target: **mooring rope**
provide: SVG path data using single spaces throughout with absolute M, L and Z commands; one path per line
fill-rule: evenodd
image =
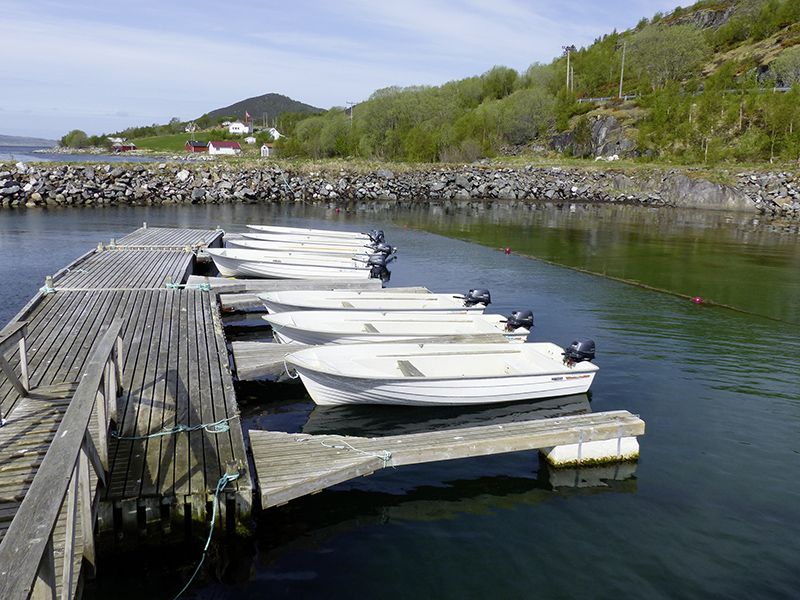
M 383 467 L 386 468 L 391 460 L 392 454 L 390 451 L 384 450 L 373 452 L 363 450 L 356 447 L 344 440 L 340 440 L 341 445 L 337 444 L 329 444 L 322 440 L 310 437 L 308 438 L 297 438 L 296 441 L 301 442 L 315 441 L 325 447 L 332 449 L 337 449 L 341 450 L 348 449 L 365 456 L 375 457 L 380 458 L 383 462 Z
M 191 284 L 185 284 L 168 282 L 164 285 L 168 289 L 196 289 L 200 291 L 211 291 L 211 285 L 207 283 Z
M 212 423 L 204 423 L 192 426 L 188 426 L 184 424 L 179 424 L 172 427 L 166 428 L 154 433 L 138 436 L 122 436 L 115 430 L 111 431 L 111 436 L 116 439 L 124 441 L 133 441 L 142 440 L 177 434 L 183 432 L 194 432 L 202 429 L 211 434 L 219 434 L 224 433 L 230 430 L 229 421 L 239 418 L 239 414 L 235 416 L 219 420 Z
M 214 494 L 214 499 L 209 533 L 200 559 L 194 571 L 189 579 L 182 589 L 174 596 L 173 600 L 180 598 L 193 582 L 203 565 L 209 549 L 215 527 L 218 512 L 219 496 L 225 488 L 229 482 L 234 481 L 240 477 L 240 472 L 233 474 L 224 473 L 219 480 L 216 486 Z
M 290 371 L 286 361 L 286 357 L 284 355 L 283 362 L 285 371 L 287 376 L 292 379 L 296 379 L 299 377 L 299 373 L 295 370 L 295 374 L 293 376 Z

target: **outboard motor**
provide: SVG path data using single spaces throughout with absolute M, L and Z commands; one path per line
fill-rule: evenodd
M 506 324 L 506 331 L 510 332 L 520 328 L 532 329 L 534 325 L 534 317 L 532 311 L 528 310 L 519 310 L 513 312 L 507 317 Z
M 466 307 L 470 307 L 481 303 L 487 306 L 491 303 L 491 298 L 489 290 L 485 289 L 470 289 L 466 295 L 465 293 L 464 302 Z
M 389 281 L 390 277 L 390 273 L 387 268 L 387 265 L 397 257 L 393 256 L 389 257 L 383 254 L 372 254 L 367 261 L 367 265 L 371 268 L 370 273 L 370 278 L 380 279 L 382 281 Z
M 385 256 L 388 256 L 396 252 L 396 248 L 394 248 L 388 244 L 382 242 L 382 243 L 375 244 L 373 249 L 377 252 Z
M 595 342 L 590 339 L 577 339 L 564 349 L 564 362 L 569 365 L 584 361 L 592 361 L 595 357 Z
M 383 230 L 371 230 L 368 234 L 371 241 L 376 244 L 385 243 L 385 235 Z

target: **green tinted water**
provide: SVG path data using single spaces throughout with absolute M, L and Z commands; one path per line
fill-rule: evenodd
M 535 207 L 519 212 L 504 206 L 482 211 L 419 210 L 410 213 L 403 221 L 410 226 L 496 248 L 511 248 L 512 252 L 689 297 L 699 296 L 710 303 L 726 305 L 738 310 L 800 325 L 800 237 L 795 233 L 782 233 L 779 226 L 762 223 L 751 215 L 613 206 L 575 205 L 559 207 Z

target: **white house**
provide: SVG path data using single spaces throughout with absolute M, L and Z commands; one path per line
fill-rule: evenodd
M 272 155 L 273 151 L 272 144 L 268 144 L 266 143 L 262 145 L 260 150 L 260 154 L 262 158 L 268 158 Z
M 271 127 L 267 129 L 267 132 L 271 137 L 274 141 L 279 139 L 282 135 L 276 128 L 272 127 Z
M 243 123 L 239 121 L 231 122 L 228 127 L 229 133 L 239 135 L 252 133 L 252 126 L 248 123 Z
M 241 153 L 241 147 L 239 143 L 234 141 L 208 141 L 208 153 L 211 155 L 236 155 Z
M 244 139 L 245 143 L 250 144 L 255 144 L 256 142 L 256 138 L 252 136 L 249 136 Z

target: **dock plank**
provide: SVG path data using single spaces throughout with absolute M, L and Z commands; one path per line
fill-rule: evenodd
M 305 495 L 382 468 L 495 454 L 539 449 L 569 444 L 644 435 L 644 421 L 626 411 L 611 411 L 545 419 L 373 438 L 332 435 L 316 435 L 250 430 L 249 435 L 257 481 L 263 508 L 275 506 Z

